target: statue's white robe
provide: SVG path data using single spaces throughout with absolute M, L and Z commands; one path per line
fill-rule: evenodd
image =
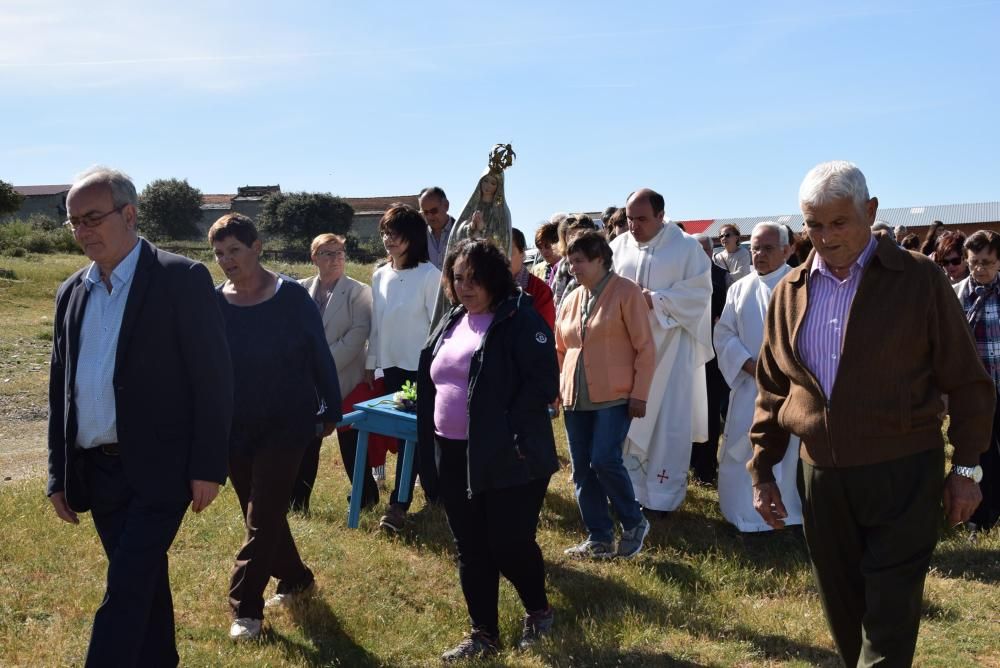
M 712 291 L 710 261 L 698 241 L 667 220 L 661 231 L 648 243 L 638 244 L 630 233 L 620 235 L 612 242 L 614 271 L 652 292 L 653 305 L 649 317 L 656 348 L 656 368 L 647 403 L 646 417 L 632 421 L 623 449 L 625 466 L 629 471 L 639 502 L 646 508 L 667 511 L 676 509 L 685 498 L 692 443 L 707 441 L 707 401 L 704 364 L 712 358 L 710 301 Z
M 715 328 L 714 341 L 720 370 L 731 388 L 728 413 L 722 447 L 719 453 L 718 491 L 722 515 L 742 532 L 760 532 L 771 530 L 753 507 L 752 484 L 746 465 L 752 455 L 749 433 L 753 418 L 757 391 L 755 379 L 743 370 L 742 366 L 747 359 L 757 360 L 763 342 L 766 313 L 773 288 L 790 269 L 787 264 L 762 277 L 755 272 L 737 281 L 729 288 L 724 309 Z M 787 513 L 786 525 L 802 524 L 801 504 L 796 486 L 796 471 L 799 455 L 799 438 L 791 435 L 789 446 L 783 460 L 773 470 Z

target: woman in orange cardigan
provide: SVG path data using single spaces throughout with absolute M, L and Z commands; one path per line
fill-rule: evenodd
M 632 557 L 640 551 L 650 527 L 642 512 L 623 461 L 621 447 L 633 418 L 643 418 L 655 363 L 655 353 L 647 306 L 640 286 L 611 272 L 612 251 L 605 238 L 597 232 L 586 232 L 575 239 L 568 247 L 567 260 L 579 286 L 566 297 L 561 307 L 555 329 L 557 351 L 561 369 L 560 392 L 573 466 L 573 476 L 580 513 L 588 532 L 587 540 L 564 551 L 570 557 L 591 558 Z M 610 500 L 623 530 L 616 550 L 614 543 L 614 526 L 607 507 Z

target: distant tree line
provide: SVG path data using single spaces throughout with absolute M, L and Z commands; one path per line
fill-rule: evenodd
M 257 221 L 259 229 L 269 237 L 280 241 L 286 247 L 308 248 L 310 241 L 320 233 L 330 232 L 348 236 L 347 251 L 352 258 L 366 263 L 381 254 L 381 249 L 350 235 L 354 212 L 352 207 L 342 198 L 326 193 L 273 193 L 264 199 Z M 158 242 L 191 240 L 201 238 L 199 224 L 202 218 L 202 192 L 186 180 L 173 178 L 154 180 L 145 187 L 139 197 L 139 229 L 144 236 Z M 27 253 L 77 252 L 71 232 L 63 228 L 62 223 L 42 214 L 35 214 L 24 220 L 14 220 L 7 218 L 19 210 L 23 199 L 8 182 L 0 181 L 0 236 L 0 254 L 23 255 Z

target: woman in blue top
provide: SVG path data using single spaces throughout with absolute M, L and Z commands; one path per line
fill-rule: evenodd
M 291 596 L 313 589 L 313 574 L 300 558 L 287 522 L 287 512 L 299 465 L 308 445 L 318 434 L 329 435 L 341 417 L 341 400 L 335 364 L 327 345 L 318 309 L 306 290 L 294 280 L 269 271 L 260 265 L 261 242 L 251 220 L 240 214 L 229 214 L 216 221 L 207 234 L 217 261 L 228 279 L 216 289 L 225 324 L 234 371 L 234 417 L 230 439 L 229 473 L 246 521 L 246 538 L 237 555 L 231 578 L 229 599 L 234 619 L 229 635 L 234 639 L 254 638 L 260 635 L 264 607 L 287 603 Z M 277 595 L 264 604 L 263 592 L 272 574 L 278 581 Z

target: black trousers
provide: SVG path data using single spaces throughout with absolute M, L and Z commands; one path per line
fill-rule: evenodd
M 437 437 L 437 445 L 440 450 L 439 473 L 441 497 L 458 552 L 459 577 L 473 628 L 494 636 L 498 635 L 498 611 L 499 579 L 501 574 L 509 580 L 515 588 L 526 610 L 532 612 L 546 610 L 549 606 L 545 590 L 545 574 L 542 553 L 536 541 L 536 530 L 549 479 L 534 480 L 524 485 L 479 492 L 468 499 L 467 488 L 466 441 L 458 441 Z
M 311 440 L 303 453 L 298 472 L 293 488 L 289 505 L 290 510 L 295 511 L 308 512 L 310 503 L 311 494 L 314 487 L 318 471 L 320 454 L 323 438 L 316 438 Z
M 230 582 L 229 601 L 234 618 L 263 619 L 263 593 L 271 576 L 278 579 L 278 593 L 290 593 L 307 587 L 314 579 L 312 573 L 301 560 L 287 521 L 289 501 L 305 446 L 296 447 L 257 447 L 247 452 L 231 451 L 229 459 L 230 477 L 239 500 L 245 521 L 246 533 L 244 542 L 236 556 Z
M 693 471 L 696 478 L 703 483 L 713 484 L 717 481 L 718 465 L 718 451 L 721 432 L 721 422 L 728 399 L 729 388 L 718 366 L 718 360 L 714 358 L 705 364 L 708 410 L 708 440 L 703 443 L 694 443 L 691 452 L 690 467 Z
M 96 450 L 85 453 L 83 470 L 91 495 L 92 515 L 96 529 L 109 560 L 105 596 L 96 613 L 86 659 L 86 666 L 176 666 L 179 660 L 175 642 L 172 600 L 169 584 L 167 551 L 175 537 L 188 504 L 152 505 L 139 499 L 127 483 L 119 457 L 105 455 Z
M 436 504 L 439 499 L 439 492 L 438 473 L 436 468 L 434 447 L 433 443 L 424 444 L 417 442 L 410 476 L 407 481 L 402 480 L 403 445 L 404 441 L 400 441 L 396 461 L 396 466 L 393 490 L 390 497 L 390 504 L 397 504 L 408 510 L 412 502 L 414 486 L 417 474 L 419 473 L 423 490 L 428 504 Z M 388 392 L 395 392 L 400 390 L 406 381 L 417 382 L 417 372 L 395 367 L 383 368 L 385 386 Z M 409 501 L 402 503 L 398 501 L 398 496 L 401 486 L 404 482 L 409 492 Z
M 983 470 L 983 478 L 980 484 L 980 488 L 983 498 L 981 503 L 969 520 L 974 523 L 982 530 L 987 531 L 994 527 L 1000 517 L 1000 401 L 998 401 L 994 416 L 992 436 L 989 449 L 980 455 L 980 464 Z
M 944 472 L 944 449 L 935 449 L 883 463 L 849 468 L 817 468 L 801 460 L 797 479 L 803 512 L 803 527 L 823 608 L 839 653 L 847 666 L 911 666 L 915 649 L 925 577 L 939 534 Z
M 290 510 L 308 512 L 310 505 L 311 494 L 314 488 L 318 472 L 321 447 L 323 439 L 317 438 L 312 440 L 305 450 L 294 485 L 290 502 Z M 353 473 L 358 436 L 357 430 L 336 431 L 341 458 L 349 480 L 353 483 Z M 377 504 L 379 497 L 378 487 L 369 467 L 365 467 L 364 472 L 362 507 L 365 508 Z

